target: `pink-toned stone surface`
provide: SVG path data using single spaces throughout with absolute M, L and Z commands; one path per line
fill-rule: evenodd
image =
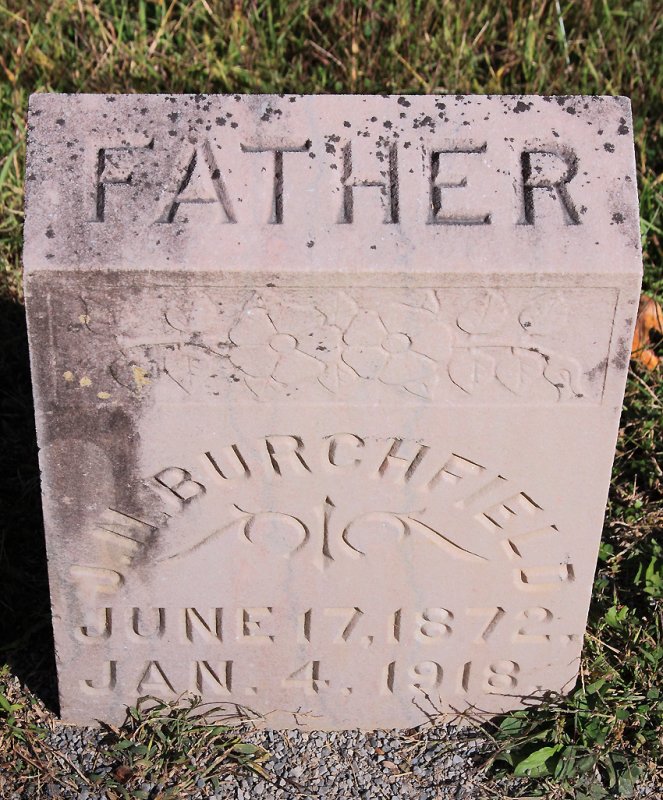
M 460 97 L 74 96 L 36 95 L 30 103 L 25 244 L 26 288 L 62 715 L 67 722 L 118 721 L 140 694 L 174 698 L 187 691 L 261 715 L 274 728 L 408 727 L 452 709 L 491 713 L 518 707 L 524 696 L 569 689 L 576 679 L 621 407 L 641 271 L 630 108 L 625 98 Z

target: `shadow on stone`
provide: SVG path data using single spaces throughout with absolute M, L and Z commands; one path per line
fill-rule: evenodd
M 51 621 L 46 556 L 42 519 L 38 460 L 30 377 L 25 311 L 23 305 L 3 299 L 0 303 L 0 446 L 0 588 L 0 661 L 8 663 L 19 680 L 52 710 L 58 709 L 55 661 Z

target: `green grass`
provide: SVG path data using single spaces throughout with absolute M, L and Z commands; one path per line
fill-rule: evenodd
M 137 705 L 128 709 L 127 721 L 121 729 L 108 727 L 107 741 L 109 753 L 118 765 L 109 779 L 106 775 L 93 773 L 90 777 L 92 785 L 100 785 L 124 800 L 149 800 L 150 792 L 139 789 L 142 784 L 149 783 L 163 786 L 160 800 L 172 800 L 195 793 L 197 784 L 202 780 L 214 789 L 218 789 L 223 776 L 237 767 L 245 767 L 265 776 L 261 763 L 269 757 L 268 753 L 256 745 L 245 743 L 226 725 L 208 721 L 208 717 L 224 713 L 223 708 L 202 705 L 198 698 L 188 698 L 182 703 L 164 703 L 155 698 L 147 697 L 140 700 Z
M 663 297 L 663 174 L 661 148 L 663 129 L 663 7 L 660 0 L 503 1 L 421 0 L 364 3 L 335 1 L 173 2 L 63 0 L 52 2 L 0 2 L 0 353 L 1 495 L 6 502 L 0 541 L 0 657 L 10 666 L 0 676 L 0 748 L 39 746 L 28 711 L 39 706 L 29 690 L 2 705 L 9 669 L 33 690 L 53 703 L 52 656 L 23 315 L 20 264 L 25 117 L 28 95 L 34 91 L 143 92 L 322 92 L 624 94 L 633 98 L 646 292 Z M 520 775 L 512 796 L 596 798 L 629 795 L 633 783 L 652 776 L 661 760 L 662 708 L 657 678 L 663 659 L 660 618 L 663 589 L 663 549 L 655 534 L 663 526 L 662 474 L 663 378 L 636 365 L 630 376 L 579 686 L 569 698 L 497 722 L 495 754 L 488 767 L 496 775 Z

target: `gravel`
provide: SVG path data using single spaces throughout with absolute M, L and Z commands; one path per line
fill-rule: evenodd
M 458 729 L 448 726 L 415 731 L 392 731 L 362 732 L 354 730 L 331 733 L 290 731 L 247 731 L 241 739 L 267 749 L 271 757 L 264 765 L 269 780 L 246 770 L 225 776 L 219 788 L 215 790 L 200 781 L 190 800 L 235 800 L 307 798 L 386 800 L 458 800 L 481 797 L 480 788 L 484 780 L 480 767 L 494 747 L 486 735 L 471 728 Z M 107 749 L 100 743 L 105 734 L 97 729 L 55 726 L 45 741 L 64 756 L 83 774 L 108 772 L 113 765 L 100 755 Z M 108 800 L 104 791 L 85 789 L 81 778 L 81 791 L 69 792 L 58 787 L 53 796 L 67 800 Z M 139 788 L 158 797 L 158 787 L 145 783 Z M 21 800 L 30 796 L 25 793 L 7 800 Z M 39 797 L 49 797 L 47 786 Z
M 519 796 L 518 787 L 523 788 L 523 779 L 513 778 L 497 781 L 487 777 L 483 768 L 496 747 L 489 735 L 480 728 L 448 725 L 405 731 L 385 731 L 363 732 L 355 730 L 331 732 L 274 731 L 238 728 L 242 741 L 263 747 L 271 756 L 263 765 L 267 778 L 244 769 L 222 777 L 216 790 L 199 780 L 197 788 L 181 795 L 182 800 L 282 800 L 316 798 L 327 800 L 349 800 L 354 797 L 369 800 L 496 800 Z M 101 788 L 90 788 L 87 778 L 91 773 L 109 774 L 117 765 L 113 761 L 102 729 L 62 725 L 39 701 L 31 706 L 32 718 L 47 735 L 39 743 L 54 754 L 65 783 L 78 788 L 65 789 L 60 781 L 46 784 L 15 782 L 10 770 L 0 770 L 0 799 L 5 800 L 109 800 L 120 797 Z M 636 800 L 662 800 L 662 786 L 647 782 L 639 785 L 631 796 Z M 160 800 L 163 785 L 146 782 L 139 787 L 149 800 Z M 12 678 L 10 690 L 18 692 L 18 682 Z

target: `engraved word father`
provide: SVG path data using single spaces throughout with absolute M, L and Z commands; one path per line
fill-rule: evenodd
M 429 201 L 425 224 L 462 226 L 491 225 L 492 209 L 481 207 L 481 193 L 472 194 L 480 185 L 480 166 L 488 151 L 488 144 L 459 139 L 443 147 L 418 146 L 426 168 L 419 192 Z M 333 134 L 327 137 L 326 152 L 337 155 L 337 162 L 330 165 L 337 170 L 341 198 L 335 210 L 336 224 L 354 223 L 358 189 L 372 188 L 380 193 L 384 209 L 383 222 L 388 225 L 401 223 L 401 203 L 399 167 L 400 145 L 383 139 L 373 157 L 373 171 L 358 170 L 353 162 L 353 142 Z M 551 144 L 546 146 L 521 150 L 514 163 L 520 182 L 519 214 L 514 222 L 521 225 L 535 225 L 537 189 L 554 193 L 560 209 L 560 221 L 567 225 L 580 225 L 580 215 L 567 186 L 578 173 L 578 158 L 571 147 Z M 154 223 L 171 224 L 182 219 L 184 209 L 190 210 L 192 205 L 218 204 L 223 212 L 223 222 L 231 224 L 238 222 L 238 210 L 232 198 L 230 175 L 224 175 L 216 159 L 214 144 L 207 139 L 186 148 L 182 168 L 172 174 L 177 189 L 156 212 Z M 145 150 L 162 150 L 164 160 L 170 161 L 171 149 L 151 138 L 146 144 L 100 147 L 97 151 L 94 198 L 96 202 L 92 222 L 106 222 L 108 205 L 126 203 L 121 187 L 146 185 L 147 177 L 136 168 Z M 234 155 L 242 171 L 241 160 L 260 154 L 271 154 L 271 176 L 264 166 L 264 180 L 260 185 L 250 186 L 248 196 L 239 198 L 250 206 L 251 195 L 264 196 L 271 192 L 272 204 L 271 214 L 264 224 L 298 223 L 297 219 L 288 219 L 285 208 L 287 161 L 293 158 L 315 157 L 311 139 L 301 142 L 269 146 L 234 142 Z M 451 213 L 445 210 L 448 194 L 453 191 L 470 195 L 471 212 Z M 466 167 L 470 162 L 475 174 L 475 186 L 469 185 Z M 508 171 L 505 171 L 505 193 L 510 189 Z M 317 195 L 314 202 L 325 203 L 329 199 Z

